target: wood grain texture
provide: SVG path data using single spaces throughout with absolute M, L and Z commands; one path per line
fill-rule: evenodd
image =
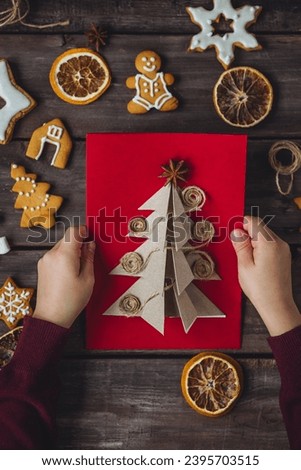
M 282 36 L 268 35 L 262 38 L 263 50 L 250 53 L 237 49 L 236 64 L 247 64 L 259 69 L 271 80 L 275 93 L 275 102 L 270 116 L 259 125 L 246 131 L 230 126 L 218 117 L 214 108 L 211 94 L 214 86 L 223 70 L 216 58 L 213 50 L 202 53 L 187 53 L 189 37 L 181 35 L 140 35 L 113 35 L 109 46 L 104 53 L 112 71 L 113 81 L 107 92 L 97 101 L 79 109 L 62 101 L 53 93 L 48 80 L 49 70 L 54 59 L 68 48 L 83 46 L 85 42 L 82 36 L 70 36 L 66 39 L 59 35 L 41 35 L 37 41 L 37 35 L 9 35 L 3 34 L 0 43 L 0 56 L 8 58 L 18 83 L 31 93 L 38 103 L 37 107 L 16 125 L 15 138 L 29 139 L 33 130 L 54 117 L 60 117 L 68 127 L 75 138 L 85 138 L 86 132 L 144 132 L 150 129 L 154 132 L 208 132 L 241 134 L 246 132 L 249 136 L 277 138 L 286 136 L 295 137 L 300 136 L 301 107 L 301 83 L 300 79 L 301 61 L 301 36 L 293 35 Z M 126 78 L 135 73 L 134 59 L 141 50 L 150 48 L 158 51 L 164 60 L 163 70 L 172 73 L 176 76 L 174 91 L 181 103 L 179 109 L 171 113 L 150 112 L 147 116 L 130 115 L 126 109 L 127 102 L 133 97 L 133 91 L 126 88 L 125 83 Z
M 59 446 L 64 449 L 192 449 L 288 449 L 288 444 L 286 434 L 278 406 L 279 376 L 273 360 L 240 360 L 244 370 L 245 386 L 242 397 L 233 410 L 226 416 L 216 420 L 203 417 L 192 411 L 182 398 L 180 387 L 180 378 L 186 358 L 144 358 L 127 359 L 121 357 L 117 359 L 64 360 L 61 371 L 64 386 L 58 419 L 59 427 Z
M 199 30 L 191 22 L 185 10 L 187 5 L 212 8 L 212 0 L 51 0 L 30 0 L 32 11 L 27 21 L 43 24 L 71 18 L 70 26 L 37 31 L 17 24 L 1 29 L 0 56 L 9 59 L 17 82 L 37 100 L 39 106 L 16 125 L 13 141 L 7 146 L 0 146 L 0 236 L 6 235 L 12 247 L 10 254 L 0 257 L 0 285 L 10 274 L 20 286 L 35 287 L 37 278 L 36 265 L 38 260 L 52 244 L 61 237 L 65 227 L 71 223 L 77 224 L 85 220 L 85 136 L 87 132 L 198 132 L 239 134 L 244 132 L 224 123 L 215 113 L 210 92 L 223 70 L 217 61 L 213 50 L 200 54 L 187 52 L 190 39 Z M 84 347 L 85 319 L 82 315 L 74 325 L 67 344 L 61 370 L 64 385 L 59 413 L 59 446 L 63 449 L 286 449 L 288 444 L 278 405 L 279 375 L 266 340 L 267 332 L 253 306 L 246 299 L 243 304 L 243 342 L 241 351 L 230 351 L 243 365 L 246 383 L 242 398 L 230 414 L 219 420 L 209 420 L 194 413 L 182 399 L 179 383 L 183 365 L 196 351 L 86 351 Z M 267 153 L 272 143 L 281 138 L 296 139 L 301 145 L 301 30 L 300 26 L 301 4 L 300 0 L 232 0 L 235 8 L 245 4 L 261 4 L 264 8 L 256 24 L 250 27 L 264 48 L 260 51 L 247 53 L 237 48 L 235 65 L 248 65 L 257 68 L 271 80 L 276 95 L 272 113 L 262 124 L 246 132 L 249 137 L 246 185 L 246 213 L 259 206 L 259 216 L 274 215 L 270 226 L 291 244 L 293 256 L 293 289 L 297 304 L 301 308 L 301 235 L 298 230 L 301 225 L 301 213 L 292 201 L 292 197 L 301 195 L 301 172 L 296 175 L 292 196 L 286 198 L 277 193 L 274 173 L 267 161 Z M 113 84 L 100 100 L 80 109 L 59 100 L 53 93 L 48 80 L 48 74 L 53 60 L 66 49 L 85 46 L 88 41 L 83 34 L 93 21 L 111 33 L 108 44 L 102 51 L 113 73 Z M 134 94 L 125 87 L 125 78 L 135 73 L 134 60 L 137 53 L 148 48 L 156 50 L 163 57 L 163 70 L 176 76 L 174 91 L 182 104 L 176 112 L 168 114 L 153 112 L 144 117 L 127 114 L 126 105 Z M 47 232 L 37 228 L 31 231 L 18 228 L 22 212 L 12 209 L 16 197 L 11 191 L 10 166 L 12 162 L 21 164 L 52 185 L 50 192 L 65 197 L 56 228 Z M 50 167 L 51 146 L 38 163 L 26 158 L 25 152 L 32 130 L 56 116 L 63 120 L 74 139 L 74 147 L 67 170 L 61 171 Z M 0 334 L 8 330 L 0 321 Z
M 52 28 L 48 30 L 54 33 L 62 32 L 67 33 L 82 33 L 87 30 L 92 22 L 99 24 L 113 33 L 143 33 L 157 33 L 161 34 L 172 33 L 192 33 L 198 30 L 191 23 L 185 10 L 185 6 L 202 6 L 208 9 L 212 9 L 212 0 L 175 0 L 169 1 L 153 0 L 54 0 L 50 2 L 45 0 L 30 0 L 31 14 L 28 18 L 28 22 L 45 24 L 70 18 L 70 26 Z M 300 24 L 299 19 L 301 11 L 301 6 L 299 0 L 247 0 L 249 5 L 263 5 L 263 11 L 257 23 L 251 27 L 252 32 L 274 32 L 275 33 L 300 32 Z M 28 32 L 34 31 L 21 25 L 12 25 L 5 28 L 5 32 Z M 236 8 L 246 4 L 246 0 L 231 0 Z M 33 30 L 37 33 L 42 33 L 38 30 Z

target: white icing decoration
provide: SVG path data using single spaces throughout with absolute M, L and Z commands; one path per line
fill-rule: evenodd
M 24 193 L 23 192 L 19 192 L 19 195 L 22 196 L 23 196 Z
M 151 57 L 150 60 L 151 62 L 155 62 L 155 58 L 153 57 Z
M 6 254 L 10 251 L 10 247 L 8 242 L 5 236 L 1 237 L 0 238 L 0 255 L 2 255 Z
M 32 212 L 36 210 L 34 209 L 36 208 L 32 207 L 30 209 Z
M 156 67 L 156 65 L 151 65 L 151 63 L 149 62 L 147 62 L 147 65 L 143 66 L 143 69 L 147 72 L 151 72 L 155 71 Z
M 190 50 L 199 49 L 203 51 L 212 46 L 216 48 L 218 60 L 227 68 L 234 59 L 234 48 L 236 43 L 248 50 L 259 48 L 259 45 L 255 37 L 246 30 L 247 25 L 256 20 L 256 13 L 261 7 L 257 6 L 255 7 L 246 5 L 236 10 L 232 5 L 230 0 L 214 0 L 214 7 L 211 11 L 201 7 L 188 7 L 187 10 L 191 16 L 193 22 L 200 26 L 201 31 L 192 38 L 190 46 Z M 233 32 L 223 36 L 217 34 L 213 35 L 214 31 L 212 24 L 218 19 L 220 15 L 224 16 L 226 20 L 233 20 L 232 25 Z
M 14 169 L 16 169 L 18 166 L 15 164 L 13 164 L 12 167 Z
M 27 299 L 29 295 L 29 291 L 23 290 L 20 295 L 16 291 L 15 287 L 9 282 L 5 287 L 3 293 L 0 297 L 0 312 L 2 316 L 6 317 L 7 322 L 12 324 L 16 321 L 16 317 L 20 315 L 25 316 L 29 314 L 30 312 L 29 306 L 25 304 L 27 304 Z
M 20 181 L 20 177 L 17 177 L 16 180 L 17 182 Z
M 0 95 L 6 103 L 4 107 L 0 111 L 0 140 L 5 140 L 6 131 L 12 119 L 15 115 L 29 107 L 31 103 L 29 99 L 11 83 L 9 76 L 6 62 L 2 59 L 0 62 Z
M 26 181 L 30 182 L 32 180 L 28 177 L 27 176 Z
M 21 181 L 25 181 L 25 177 L 21 177 Z
M 163 72 L 158 72 L 153 80 L 141 74 L 136 74 L 135 79 L 136 94 L 132 101 L 142 106 L 148 110 L 154 108 L 158 110 L 162 107 L 164 103 L 172 97 L 172 94 L 168 91 Z M 148 94 L 150 99 L 153 98 L 156 92 L 155 88 L 155 84 L 161 84 L 163 93 L 153 102 L 147 99 L 147 96 L 142 98 L 140 94 L 140 81 L 144 80 L 148 82 L 149 86 Z
M 24 206 L 23 209 L 26 210 L 29 208 L 26 206 Z
M 146 57 L 142 57 L 142 61 L 145 62 L 147 61 L 147 58 Z

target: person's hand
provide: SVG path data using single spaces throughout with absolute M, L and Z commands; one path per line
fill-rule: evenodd
M 247 216 L 244 220 L 243 229 L 236 229 L 231 234 L 231 239 L 237 255 L 239 280 L 242 289 L 258 311 L 272 336 L 280 335 L 301 324 L 301 316 L 293 299 L 291 273 L 291 256 L 289 246 L 266 227 L 261 219 Z
M 94 282 L 94 264 L 95 242 L 83 242 L 87 235 L 87 230 L 85 226 L 69 228 L 62 239 L 38 261 L 38 277 L 37 300 L 36 308 L 33 316 L 56 324 L 64 327 L 69 328 L 88 302 L 92 293 Z

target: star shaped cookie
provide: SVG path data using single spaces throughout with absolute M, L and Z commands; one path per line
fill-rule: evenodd
M 31 111 L 36 105 L 36 103 L 31 96 L 20 87 L 16 83 L 9 65 L 5 59 L 0 59 L 0 96 L 5 103 L 3 107 L 0 110 L 0 144 L 4 144 L 8 143 L 12 136 L 16 121 L 18 120 Z
M 197 51 L 202 52 L 208 48 L 215 47 L 218 59 L 225 69 L 228 69 L 234 58 L 234 50 L 235 46 L 242 48 L 248 51 L 262 49 L 254 35 L 250 33 L 246 30 L 251 24 L 256 22 L 257 18 L 262 11 L 262 7 L 258 6 L 252 6 L 246 5 L 237 9 L 233 8 L 230 0 L 213 0 L 215 7 L 211 10 L 207 10 L 202 7 L 187 7 L 186 10 L 190 17 L 192 22 L 201 27 L 201 32 L 193 36 L 189 48 L 190 51 Z M 230 25 L 233 31 L 223 35 L 215 34 L 214 23 L 218 23 L 223 16 L 226 21 L 232 21 Z
M 21 319 L 28 315 L 32 315 L 33 311 L 30 305 L 30 301 L 32 297 L 34 292 L 34 288 L 19 288 L 10 276 L 5 282 L 0 290 L 0 320 L 3 320 L 9 329 L 14 328 Z

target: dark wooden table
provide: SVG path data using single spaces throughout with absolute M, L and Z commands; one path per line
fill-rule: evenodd
M 211 0 L 172 1 L 154 0 L 44 0 L 30 2 L 32 7 L 31 22 L 47 22 L 70 18 L 70 26 L 40 31 L 16 25 L 1 30 L 0 56 L 8 58 L 18 83 L 36 98 L 38 107 L 18 123 L 11 144 L 0 147 L 0 236 L 6 235 L 12 246 L 11 253 L 0 257 L 0 285 L 9 274 L 22 286 L 36 286 L 36 262 L 62 232 L 62 223 L 50 232 L 48 238 L 37 243 L 27 241 L 29 231 L 19 228 L 21 212 L 13 209 L 15 197 L 11 192 L 10 166 L 12 162 L 24 165 L 51 183 L 53 193 L 60 194 L 66 199 L 59 215 L 69 218 L 85 219 L 85 134 L 89 132 L 184 132 L 241 133 L 218 118 L 212 105 L 211 90 L 222 70 L 212 50 L 200 55 L 186 52 L 191 36 L 199 30 L 190 21 L 184 9 L 187 5 L 211 7 Z M 84 318 L 80 318 L 73 330 L 62 365 L 63 391 L 58 418 L 60 448 L 72 449 L 288 449 L 288 443 L 278 406 L 279 379 L 277 369 L 266 341 L 266 330 L 251 304 L 245 300 L 243 310 L 243 344 L 241 350 L 231 352 L 243 365 L 246 381 L 243 397 L 230 414 L 219 420 L 209 420 L 194 413 L 182 399 L 179 382 L 183 365 L 196 351 L 112 352 L 86 351 L 84 345 Z M 248 159 L 246 190 L 246 212 L 250 212 L 252 206 L 259 207 L 260 215 L 273 214 L 272 227 L 292 245 L 294 292 L 297 303 L 301 305 L 300 269 L 301 265 L 301 213 L 288 197 L 283 197 L 277 192 L 274 174 L 267 161 L 267 154 L 271 144 L 281 138 L 289 138 L 301 142 L 301 33 L 301 4 L 299 0 L 233 1 L 234 6 L 248 4 L 263 4 L 264 10 L 256 25 L 252 27 L 263 47 L 262 51 L 254 52 L 236 51 L 236 64 L 254 66 L 269 77 L 275 89 L 275 103 L 271 115 L 259 126 L 249 130 Z M 111 32 L 108 44 L 102 51 L 113 73 L 113 85 L 99 101 L 79 109 L 60 101 L 51 90 L 48 80 L 49 69 L 55 57 L 67 49 L 86 45 L 86 38 L 83 34 L 90 26 L 91 22 L 95 22 Z M 165 70 L 176 76 L 175 90 L 181 101 L 181 108 L 171 116 L 154 112 L 144 117 L 127 114 L 126 105 L 132 94 L 125 86 L 125 79 L 134 72 L 134 58 L 139 51 L 149 48 L 158 51 L 164 58 Z M 61 117 L 70 130 L 74 140 L 74 149 L 68 169 L 60 171 L 49 166 L 50 154 L 36 163 L 25 157 L 25 150 L 33 129 L 55 117 Z M 301 171 L 295 179 L 294 195 L 301 195 Z M 35 233 L 46 233 L 36 228 Z

